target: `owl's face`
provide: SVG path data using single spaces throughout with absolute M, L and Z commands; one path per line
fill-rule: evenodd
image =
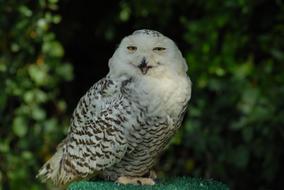
M 181 53 L 173 41 L 167 37 L 158 32 L 150 30 L 138 30 L 129 36 L 125 37 L 122 41 L 112 57 L 109 62 L 110 70 L 113 74 L 120 75 L 126 74 L 132 76 L 149 76 L 158 77 L 162 75 L 167 73 L 178 74 L 182 75 L 186 73 L 187 69 L 186 63 Z

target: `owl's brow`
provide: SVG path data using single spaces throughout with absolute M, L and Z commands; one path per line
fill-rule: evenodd
M 140 34 L 144 34 L 149 35 L 153 37 L 160 37 L 161 35 L 162 34 L 158 32 L 153 30 L 143 29 L 144 30 L 139 30 L 134 32 L 133 35 Z

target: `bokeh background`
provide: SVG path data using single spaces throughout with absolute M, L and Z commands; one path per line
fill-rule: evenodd
M 189 74 L 193 83 L 193 92 L 188 112 L 182 128 L 173 139 L 169 148 L 156 167 L 161 177 L 186 176 L 216 179 L 228 184 L 231 189 L 281 189 L 284 173 L 284 51 L 284 0 L 217 0 L 213 1 L 199 0 L 180 1 L 176 0 L 118 0 L 99 1 L 51 0 L 0 0 L 0 190 L 18 189 L 25 190 L 36 190 L 49 188 L 35 179 L 36 171 L 52 154 L 67 130 L 70 116 L 79 99 L 92 84 L 107 74 L 108 70 L 107 63 L 122 38 L 137 29 L 146 28 L 157 30 L 173 39 L 181 50 L 189 65 Z

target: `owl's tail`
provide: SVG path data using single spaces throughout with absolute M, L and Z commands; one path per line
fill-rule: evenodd
M 64 155 L 62 147 L 57 150 L 57 151 L 42 167 L 39 171 L 36 177 L 37 178 L 39 178 L 43 183 L 50 181 L 55 185 L 58 186 L 64 186 L 75 180 L 77 177 L 76 175 L 72 170 L 68 171 L 65 169 L 68 167 L 64 166 L 66 164 L 66 160 L 64 157 Z

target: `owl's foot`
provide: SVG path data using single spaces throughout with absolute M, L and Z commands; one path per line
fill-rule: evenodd
M 155 183 L 153 179 L 152 178 L 136 177 L 134 177 L 122 176 L 118 178 L 116 182 L 122 184 L 126 185 L 127 184 L 142 185 L 154 185 Z

